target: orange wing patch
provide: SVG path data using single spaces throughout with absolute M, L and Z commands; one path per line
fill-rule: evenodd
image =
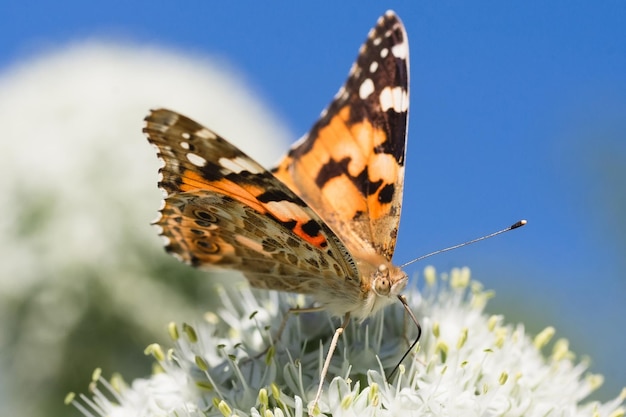
M 341 222 L 350 222 L 363 213 L 368 213 L 370 219 L 376 220 L 389 214 L 391 200 L 384 194 L 389 185 L 394 185 L 400 173 L 398 163 L 390 154 L 376 153 L 376 149 L 381 147 L 387 139 L 387 134 L 367 120 L 349 124 L 350 108 L 345 106 L 330 120 L 328 125 L 320 129 L 317 137 L 313 139 L 310 149 L 296 158 L 286 158 L 273 174 L 288 185 L 296 192 L 305 196 L 308 201 L 321 200 L 321 204 L 326 204 L 332 206 L 335 218 Z M 322 194 L 316 197 L 307 191 L 318 187 Z M 292 176 L 291 172 L 308 174 Z
M 189 192 L 200 190 L 208 190 L 231 197 L 263 214 L 270 214 L 279 221 L 287 225 L 294 234 L 318 248 L 324 248 L 328 246 L 326 238 L 320 233 L 321 228 L 316 226 L 316 222 L 312 220 L 303 205 L 282 199 L 275 201 L 260 202 L 259 198 L 266 194 L 268 190 L 263 188 L 256 184 L 243 182 L 238 182 L 225 178 L 218 180 L 208 181 L 196 172 L 186 169 L 181 175 L 180 191 Z
M 208 181 L 196 172 L 189 170 L 185 170 L 181 175 L 181 181 L 180 188 L 182 192 L 191 192 L 199 190 L 210 190 L 221 194 L 230 196 L 245 204 L 246 204 L 263 213 L 267 211 L 263 205 L 254 197 L 262 194 L 263 190 L 257 186 L 250 184 L 238 184 L 225 178 L 214 181 Z

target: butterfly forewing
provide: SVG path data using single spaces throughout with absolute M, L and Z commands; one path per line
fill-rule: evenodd
M 235 269 L 244 272 L 253 285 L 264 288 L 291 291 L 298 282 L 314 280 L 319 282 L 309 284 L 310 290 L 297 292 L 314 292 L 316 286 L 322 289 L 325 281 L 336 278 L 358 292 L 359 274 L 349 252 L 334 233 L 305 202 L 261 166 L 220 136 L 189 119 L 170 110 L 158 109 L 147 116 L 144 130 L 150 142 L 155 145 L 164 164 L 160 171 L 162 178 L 159 185 L 167 195 L 160 217 L 156 222 L 167 241 L 166 249 L 193 266 L 207 268 L 214 267 Z M 261 282 L 254 275 L 275 276 L 273 280 Z
M 308 134 L 298 142 L 272 172 L 317 211 L 323 219 L 335 230 L 352 253 L 377 253 L 390 261 L 394 251 L 400 216 L 402 197 L 408 109 L 408 40 L 402 24 L 395 14 L 389 12 L 380 18 L 363 45 L 344 85 Z

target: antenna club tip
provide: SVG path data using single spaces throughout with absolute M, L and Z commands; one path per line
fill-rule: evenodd
M 527 224 L 527 220 L 523 219 L 522 219 L 511 226 L 510 229 L 511 230 L 521 227 Z

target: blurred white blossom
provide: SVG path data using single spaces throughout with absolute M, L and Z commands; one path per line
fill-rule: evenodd
M 175 276 L 195 274 L 163 253 L 156 231 L 148 224 L 154 219 L 162 197 L 156 186 L 159 163 L 155 152 L 141 133 L 143 119 L 151 107 L 168 107 L 195 118 L 244 148 L 266 165 L 274 162 L 292 139 L 281 125 L 226 62 L 212 58 L 198 59 L 152 47 L 91 41 L 42 52 L 0 71 L 0 125 L 2 129 L 0 200 L 0 248 L 3 256 L 0 265 L 0 338 L 1 357 L 0 392 L 0 415 L 52 416 L 51 407 L 43 407 L 48 390 L 62 386 L 62 375 L 75 374 L 87 361 L 91 369 L 104 360 L 96 354 L 117 332 L 120 343 L 132 342 L 133 333 L 156 338 L 169 320 L 193 316 L 208 304 L 190 302 L 188 298 L 210 299 L 210 280 L 203 286 Z M 77 343 L 69 340 L 78 333 L 90 333 Z M 105 336 L 103 328 L 116 327 Z
M 404 319 L 403 310 L 399 303 L 361 325 L 351 324 L 341 338 L 329 372 L 330 384 L 326 386 L 319 405 L 322 414 L 336 416 L 592 416 L 618 417 L 625 414 L 623 406 L 626 390 L 611 401 L 602 403 L 586 399 L 602 382 L 601 376 L 586 374 L 587 363 L 576 361 L 564 338 L 550 344 L 555 329 L 548 328 L 533 338 L 526 334 L 523 325 L 507 324 L 502 316 L 488 316 L 482 311 L 492 294 L 470 279 L 469 269 L 456 269 L 437 280 L 433 267 L 425 270 L 426 286 L 421 295 L 414 287 L 407 291 L 410 306 L 421 319 L 424 332 L 419 344 L 388 384 L 384 376 L 402 355 L 415 331 Z M 72 393 L 67 400 L 89 416 L 305 416 L 315 394 L 322 360 L 331 336 L 339 322 L 323 313 L 310 313 L 289 317 L 283 337 L 272 345 L 272 338 L 287 309 L 304 304 L 303 297 L 253 290 L 242 284 L 241 288 L 221 290 L 222 306 L 195 324 L 170 324 L 169 333 L 174 345 L 165 349 L 156 343 L 145 350 L 156 359 L 158 366 L 152 377 L 136 380 L 128 387 L 118 375 L 109 383 L 97 373 L 91 388 L 92 395 L 76 398 Z

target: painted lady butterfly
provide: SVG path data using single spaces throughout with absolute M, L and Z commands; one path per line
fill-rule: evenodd
M 194 267 L 235 269 L 242 272 L 253 287 L 312 295 L 322 308 L 346 319 L 336 332 L 327 359 L 328 364 L 338 337 L 351 317 L 362 320 L 399 298 L 408 281 L 406 273 L 391 263 L 397 237 L 402 200 L 409 97 L 408 40 L 402 22 L 389 10 L 370 32 L 344 85 L 307 135 L 295 144 L 277 167 L 268 171 L 220 136 L 186 117 L 165 109 L 154 110 L 146 119 L 144 131 L 164 162 L 159 185 L 167 195 L 156 224 L 167 241 L 166 250 Z M 324 369 L 314 404 L 319 400 L 325 373 Z

